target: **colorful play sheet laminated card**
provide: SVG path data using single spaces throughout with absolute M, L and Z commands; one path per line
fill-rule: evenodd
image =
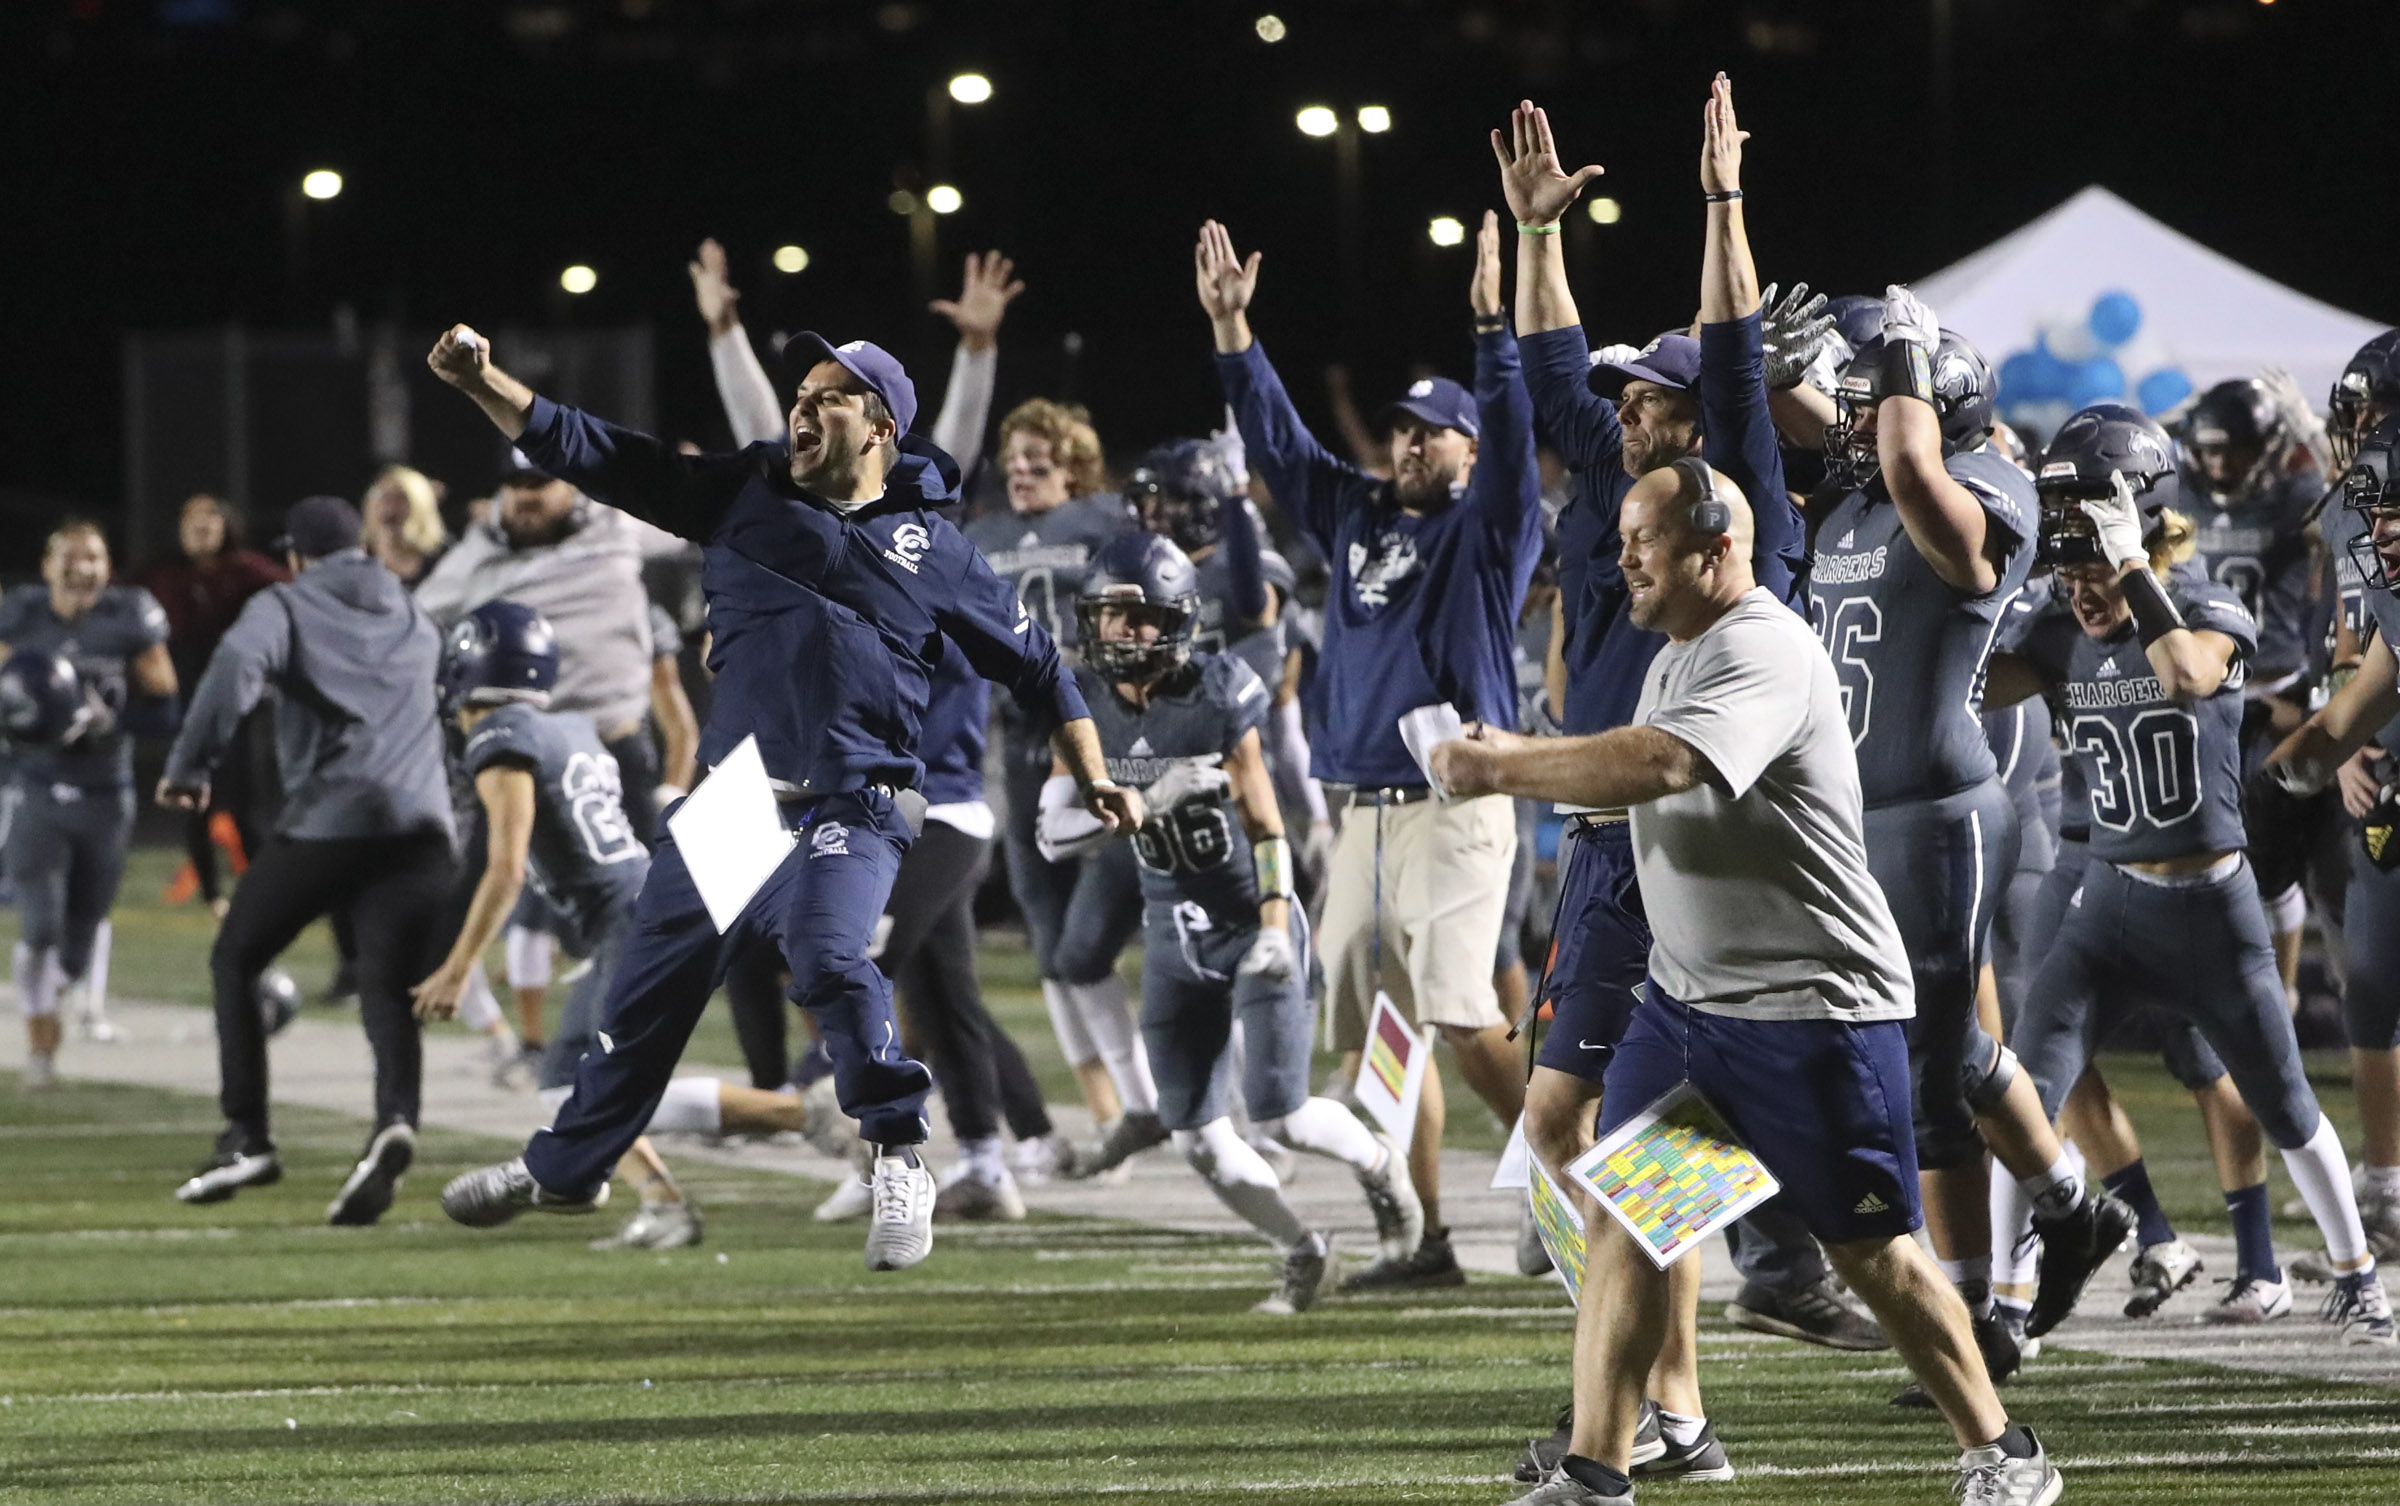
M 1458 740 L 1464 735 L 1462 720 L 1452 703 L 1445 702 L 1412 709 L 1397 720 L 1406 747 L 1437 794 L 1448 798 L 1430 764 L 1430 750 L 1439 743 Z
M 1582 1218 L 1569 1197 L 1560 1189 L 1537 1158 L 1526 1158 L 1531 1174 L 1526 1193 L 1540 1239 L 1551 1260 L 1553 1269 L 1573 1302 L 1579 1304 L 1586 1253 L 1586 1231 Z
M 1688 1081 L 1667 1092 L 1571 1164 L 1568 1170 L 1631 1235 L 1657 1267 L 1664 1270 L 1697 1244 L 1774 1195 L 1780 1186 L 1759 1160 L 1737 1141 L 1722 1118 Z
M 1431 1057 L 1430 1041 L 1409 1025 L 1385 992 L 1378 990 L 1367 1034 L 1367 1044 L 1357 1078 L 1356 1091 L 1360 1104 L 1386 1133 L 1397 1153 L 1406 1156 L 1412 1139 L 1423 1082 Z
M 1531 1159 L 1525 1141 L 1524 1118 L 1522 1112 L 1513 1126 L 1489 1185 L 1492 1190 L 1514 1190 L 1529 1187 L 1528 1168 Z
M 793 850 L 794 838 L 783 822 L 754 737 L 745 737 L 697 786 L 669 820 L 670 834 L 719 934 L 730 929 L 755 894 Z

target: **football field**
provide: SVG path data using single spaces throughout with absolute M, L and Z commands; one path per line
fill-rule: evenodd
M 1569 1314 L 1554 1282 L 1479 1274 L 1458 1290 L 1332 1301 L 1294 1320 L 1249 1313 L 1270 1282 L 1270 1258 L 1256 1241 L 1162 1227 L 1133 1183 L 1114 1218 L 1037 1214 L 1021 1226 L 941 1228 L 933 1258 L 911 1272 L 869 1276 L 858 1227 L 809 1220 L 823 1184 L 778 1169 L 682 1155 L 677 1168 L 709 1218 L 705 1245 L 670 1253 L 598 1254 L 584 1248 L 616 1220 L 527 1218 L 499 1233 L 451 1227 L 433 1206 L 442 1179 L 512 1149 L 493 1137 L 430 1127 L 398 1206 L 374 1231 L 325 1228 L 323 1200 L 357 1152 L 364 1120 L 318 1109 L 279 1109 L 285 1184 L 196 1210 L 167 1198 L 217 1125 L 205 1093 L 83 1081 L 31 1098 L 0 1074 L 0 1308 L 0 1502 L 883 1502 L 900 1500 L 1499 1503 L 1517 1451 L 1564 1398 Z M 2229 1503 L 2400 1501 L 2400 1384 L 2339 1381 L 2345 1356 L 2303 1304 L 2274 1334 L 2308 1364 L 2211 1347 L 2223 1365 L 2131 1357 L 2109 1327 L 2045 1354 L 2003 1394 L 2068 1469 L 2069 1501 Z M 1704 1385 L 1741 1477 L 1731 1484 L 1644 1486 L 1644 1501 L 1875 1503 L 1948 1500 L 1952 1447 L 1937 1423 L 1886 1405 L 1904 1377 L 1889 1355 L 1842 1355 L 1733 1330 L 1710 1306 L 1703 1316 Z M 2172 1212 L 2198 1233 L 2223 1233 L 2192 1114 L 2154 1065 L 2116 1057 L 2108 1065 L 2145 1132 Z M 149 915 L 119 922 L 152 995 L 191 998 L 192 955 L 175 990 Z M 999 999 L 1052 1079 L 1056 1062 L 1031 992 L 1004 986 Z M 2201 1338 L 2194 1292 L 2168 1310 L 2196 1345 Z M 2121 1296 L 2121 1269 L 2096 1279 L 2095 1304 Z M 2173 1346 L 2163 1320 L 2142 1332 L 2143 1353 Z M 996 949 L 991 970 L 1005 984 L 1022 966 Z M 2348 1128 L 2347 1093 L 2328 1085 L 2328 1106 Z M 2307 1247 L 2306 1229 L 2284 1224 L 2286 1253 Z

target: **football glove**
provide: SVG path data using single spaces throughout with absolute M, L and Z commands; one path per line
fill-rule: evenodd
M 1288 931 L 1277 927 L 1262 927 L 1238 964 L 1237 975 L 1245 977 L 1261 977 L 1279 981 L 1291 979 L 1297 970 L 1296 948 Z
M 1145 803 L 1154 812 L 1162 812 L 1192 800 L 1221 798 L 1230 790 L 1230 779 L 1222 768 L 1194 760 L 1178 760 L 1161 776 L 1141 792 Z
M 2079 504 L 2094 526 L 2097 545 L 2111 565 L 2121 566 L 2129 561 L 2146 564 L 2149 557 L 2143 543 L 2144 528 L 2142 515 L 2131 484 L 2120 471 L 2111 471 L 2111 495 L 2104 499 L 2085 499 Z
M 1930 357 L 1939 344 L 1940 328 L 1937 314 L 1903 285 L 1887 285 L 1883 315 L 1882 333 L 1887 341 L 1901 341 L 1919 346 Z
M 1766 381 L 1770 390 L 1786 389 L 1799 384 L 1820 355 L 1836 337 L 1833 317 L 1822 313 L 1829 299 L 1824 294 L 1811 295 L 1808 284 L 1800 282 L 1778 303 L 1778 285 L 1770 284 L 1762 295 L 1762 334 Z

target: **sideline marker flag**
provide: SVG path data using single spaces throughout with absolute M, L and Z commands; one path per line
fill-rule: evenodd
M 1411 1028 L 1386 993 L 1377 991 L 1356 1087 L 1359 1103 L 1385 1132 L 1397 1152 L 1405 1156 L 1412 1141 L 1424 1076 L 1431 1059 L 1430 1033 L 1422 1034 Z
M 1780 1186 L 1759 1160 L 1736 1140 L 1727 1124 L 1688 1081 L 1667 1092 L 1571 1164 L 1567 1170 L 1628 1231 L 1656 1267 L 1663 1271 L 1697 1244 L 1776 1194 Z

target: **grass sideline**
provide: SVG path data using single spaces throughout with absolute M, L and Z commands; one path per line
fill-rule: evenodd
M 1515 1448 L 1561 1397 L 1569 1315 L 1550 1283 L 1483 1277 L 1462 1290 L 1333 1303 L 1295 1321 L 1252 1316 L 1271 1263 L 1256 1244 L 1082 1220 L 944 1233 L 927 1266 L 870 1278 L 855 1225 L 824 1229 L 805 1218 L 809 1188 L 769 1173 L 686 1164 L 710 1223 L 705 1247 L 666 1254 L 598 1255 L 584 1248 L 612 1219 L 536 1219 L 480 1235 L 446 1225 L 430 1204 L 440 1178 L 505 1147 L 433 1130 L 391 1225 L 374 1232 L 323 1227 L 322 1199 L 356 1149 L 361 1123 L 325 1112 L 280 1111 L 287 1181 L 209 1209 L 180 1209 L 165 1192 L 214 1124 L 200 1097 L 78 1084 L 38 1098 L 0 1085 L 0 1246 L 10 1270 L 0 1402 L 0 1501 L 53 1503 L 1078 1501 L 1103 1496 L 1190 1502 L 1501 1502 Z M 2008 1396 L 2070 1467 L 2070 1500 L 2142 1503 L 2389 1503 L 2400 1397 L 2383 1389 L 2052 1352 Z M 1873 1505 L 1947 1500 L 1949 1444 L 1937 1426 L 1884 1404 L 1902 1375 L 1889 1356 L 1839 1355 L 1737 1332 L 1709 1314 L 1703 1336 L 1712 1409 L 1744 1475 L 1731 1485 L 1680 1488 L 1726 1506 L 1802 1499 Z

